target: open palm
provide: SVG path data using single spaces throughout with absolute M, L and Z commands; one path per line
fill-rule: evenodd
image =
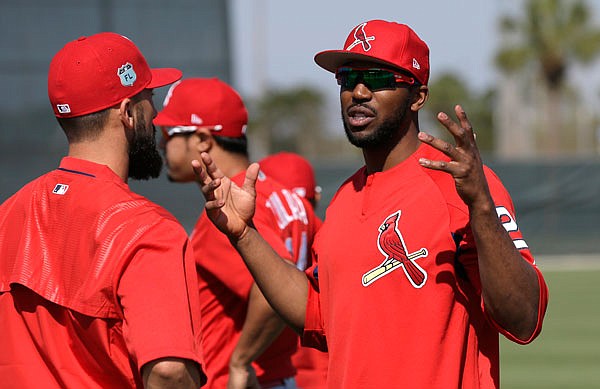
M 208 153 L 202 153 L 201 157 L 204 166 L 197 160 L 192 161 L 192 165 L 206 201 L 205 208 L 209 218 L 221 232 L 225 233 L 231 239 L 239 239 L 244 233 L 251 222 L 255 209 L 255 202 L 256 196 L 255 185 L 259 170 L 258 164 L 252 164 L 247 170 L 243 186 L 239 187 L 221 172 Z

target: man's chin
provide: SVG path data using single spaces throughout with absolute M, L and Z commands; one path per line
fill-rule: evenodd
M 172 172 L 167 172 L 166 176 L 168 181 L 172 183 L 184 183 L 193 182 L 196 180 L 192 179 L 184 179 L 184 178 L 171 173 Z

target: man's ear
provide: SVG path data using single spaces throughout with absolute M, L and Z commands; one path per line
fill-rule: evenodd
M 126 98 L 119 104 L 119 114 L 121 121 L 126 128 L 134 128 L 135 123 L 134 122 L 133 108 L 134 108 L 132 100 L 130 98 Z
M 415 112 L 419 111 L 424 105 L 428 99 L 429 93 L 427 85 L 420 85 L 419 87 L 414 89 L 411 95 L 412 101 L 411 110 Z
M 197 138 L 197 142 L 195 146 L 198 153 L 205 152 L 209 152 L 213 146 L 215 141 L 212 135 L 212 132 L 207 128 L 199 127 L 196 131 L 193 137 Z

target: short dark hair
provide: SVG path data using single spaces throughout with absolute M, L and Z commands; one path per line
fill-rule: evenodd
M 212 135 L 218 145 L 226 151 L 243 155 L 247 157 L 249 156 L 248 151 L 248 140 L 245 134 L 240 137 L 234 138 L 230 137 L 218 136 Z
M 84 141 L 90 141 L 96 139 L 102 131 L 108 120 L 110 107 L 103 110 L 81 116 L 69 118 L 57 118 L 59 124 L 65 133 L 69 143 L 74 143 Z M 131 97 L 131 101 L 135 104 L 141 101 L 142 91 Z
M 59 124 L 65 133 L 69 142 L 72 143 L 96 139 L 108 121 L 109 113 L 109 108 L 89 114 L 81 116 L 69 118 L 57 118 Z

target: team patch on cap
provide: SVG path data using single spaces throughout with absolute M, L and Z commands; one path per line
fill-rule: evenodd
M 135 82 L 137 77 L 132 64 L 128 62 L 120 67 L 118 69 L 117 73 L 120 78 L 122 86 L 132 86 Z
M 371 49 L 371 45 L 369 41 L 375 40 L 375 36 L 367 36 L 367 35 L 364 29 L 367 23 L 363 23 L 356 27 L 354 34 L 354 38 L 355 38 L 354 42 L 347 47 L 346 50 L 349 51 L 357 45 L 362 44 L 362 47 L 365 52 L 369 51 Z

